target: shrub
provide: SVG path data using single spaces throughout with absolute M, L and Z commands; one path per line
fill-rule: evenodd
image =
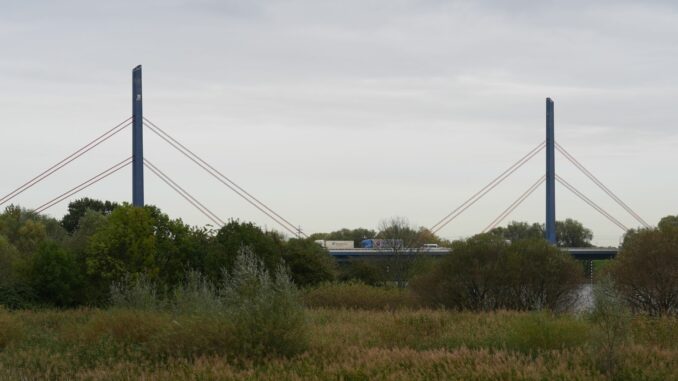
M 111 284 L 110 293 L 110 303 L 112 307 L 126 309 L 149 310 L 160 310 L 166 307 L 167 303 L 158 294 L 157 285 L 151 281 L 143 274 L 135 275 L 127 274 L 119 281 L 115 281 Z
M 477 311 L 501 309 L 536 310 L 543 308 L 560 309 L 572 304 L 583 276 L 577 263 L 566 254 L 551 246 L 543 240 L 526 240 L 509 243 L 494 234 L 483 234 L 453 244 L 452 253 L 433 265 L 432 270 L 414 278 L 411 283 L 412 288 L 427 306 L 442 306 L 459 310 L 466 309 Z
M 311 307 L 342 308 L 369 309 L 382 310 L 410 307 L 412 308 L 417 306 L 416 300 L 409 290 L 391 287 L 376 287 L 357 282 L 352 282 L 348 283 L 330 283 L 324 284 L 312 289 L 307 289 L 304 293 L 303 299 L 306 306 Z
M 320 283 L 335 280 L 337 269 L 336 261 L 329 255 L 328 251 L 313 241 L 306 239 L 292 239 L 284 245 L 283 258 L 289 269 L 292 279 L 296 285 L 302 287 L 316 285 Z
M 126 277 L 124 282 L 115 283 L 111 290 L 111 304 L 120 311 L 131 311 L 119 315 L 134 325 L 139 316 L 149 314 L 159 319 L 156 325 L 164 328 L 157 330 L 142 324 L 138 334 L 152 353 L 172 355 L 191 354 L 229 354 L 235 357 L 258 358 L 274 355 L 289 356 L 305 350 L 307 342 L 305 314 L 296 289 L 284 267 L 280 265 L 272 275 L 263 263 L 250 249 L 244 248 L 236 258 L 232 271 L 223 270 L 222 281 L 216 286 L 197 272 L 189 272 L 184 283 L 176 288 L 164 298 L 158 293 L 156 285 L 143 276 Z M 105 334 L 122 337 L 121 343 L 128 343 L 125 334 L 103 330 Z M 112 326 L 123 327 L 126 323 L 122 322 Z
M 576 291 L 583 281 L 583 274 L 579 265 L 569 254 L 558 249 L 542 239 L 512 242 L 509 247 L 505 262 L 500 262 L 506 267 L 501 270 L 505 273 L 504 286 L 505 293 L 500 293 L 499 304 L 504 308 L 522 310 L 536 310 L 546 308 L 553 310 L 570 308 L 576 300 Z
M 593 332 L 594 356 L 599 367 L 607 373 L 615 373 L 617 369 L 619 360 L 618 360 L 620 349 L 630 339 L 630 333 L 631 313 L 622 296 L 616 291 L 613 281 L 609 277 L 605 277 L 593 288 L 594 306 L 589 317 L 594 324 L 596 328 Z
M 81 301 L 80 292 L 82 285 L 82 275 L 74 257 L 70 252 L 64 249 L 55 243 L 44 243 L 30 260 L 28 280 L 37 297 L 44 303 L 61 307 L 73 306 L 77 304 Z
M 678 258 L 678 227 L 668 223 L 663 223 L 661 228 L 640 230 L 627 235 L 616 259 L 609 269 L 618 289 L 633 309 L 653 315 L 672 314 L 678 314 Z
M 302 352 L 307 347 L 306 321 L 305 314 L 296 289 L 284 267 L 280 264 L 275 272 L 270 274 L 262 260 L 254 254 L 252 250 L 244 248 L 237 257 L 232 272 L 224 272 L 219 293 L 226 309 L 226 318 L 235 324 L 237 350 L 248 357 L 259 357 L 276 354 L 286 356 Z
M 376 286 L 384 282 L 384 270 L 374 263 L 366 260 L 352 260 L 342 266 L 342 272 L 341 270 L 340 280 L 345 281 L 352 281 L 362 283 L 373 286 Z

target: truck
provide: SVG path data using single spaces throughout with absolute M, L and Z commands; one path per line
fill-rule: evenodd
M 354 241 L 342 240 L 316 240 L 315 242 L 324 248 L 329 250 L 346 249 L 354 249 Z

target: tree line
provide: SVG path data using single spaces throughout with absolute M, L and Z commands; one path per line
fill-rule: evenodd
M 67 214 L 60 220 L 31 212 L 16 206 L 7 207 L 0 217 L 0 304 L 11 307 L 42 305 L 65 307 L 84 305 L 98 306 L 109 302 L 111 283 L 142 276 L 157 286 L 159 291 L 169 293 L 186 281 L 187 273 L 200 273 L 208 282 L 219 283 L 225 274 L 232 270 L 237 257 L 244 247 L 249 248 L 272 273 L 281 263 L 287 267 L 293 282 L 300 288 L 333 281 L 361 281 L 375 286 L 395 282 L 401 286 L 409 286 L 430 305 L 462 309 L 511 309 L 558 308 L 571 302 L 572 293 L 584 281 L 582 266 L 557 247 L 591 247 L 592 232 L 576 220 L 557 221 L 558 245 L 554 247 L 545 243 L 542 224 L 515 222 L 463 240 L 449 241 L 436 236 L 426 229 L 413 227 L 403 218 L 384 220 L 376 230 L 361 228 L 314 234 L 306 239 L 288 238 L 275 231 L 266 231 L 251 223 L 232 220 L 220 228 L 191 226 L 178 219 L 173 219 L 154 206 L 139 207 L 85 198 L 70 203 Z M 634 309 L 654 314 L 676 313 L 678 303 L 678 216 L 668 216 L 660 221 L 657 228 L 630 230 L 626 234 L 618 256 L 605 270 Z M 357 247 L 364 238 L 398 239 L 403 245 L 392 249 L 394 255 L 380 264 L 364 261 L 354 261 L 339 267 L 325 249 L 315 243 L 315 239 L 352 240 Z M 451 248 L 454 254 L 432 262 L 415 254 L 424 243 L 434 243 Z

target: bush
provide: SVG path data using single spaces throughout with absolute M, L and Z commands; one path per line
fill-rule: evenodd
M 418 303 L 409 290 L 399 288 L 385 287 L 376 287 L 357 282 L 349 283 L 330 283 L 321 285 L 316 288 L 306 290 L 303 296 L 304 304 L 309 307 L 370 309 L 377 310 L 389 310 L 399 308 L 412 308 L 417 307 Z
M 668 223 L 663 223 L 661 228 L 640 230 L 627 235 L 616 259 L 609 269 L 618 289 L 633 309 L 653 315 L 678 314 L 678 258 L 678 227 Z
M 236 259 L 232 273 L 224 272 L 223 280 L 219 291 L 226 310 L 226 318 L 235 324 L 238 352 L 250 357 L 260 357 L 274 354 L 287 356 L 302 352 L 307 347 L 307 339 L 305 314 L 296 289 L 284 267 L 280 264 L 274 273 L 270 274 L 263 262 L 251 250 L 244 248 Z
M 580 266 L 569 254 L 551 245 L 543 239 L 512 242 L 509 247 L 505 261 L 499 262 L 506 267 L 500 270 L 506 275 L 503 281 L 505 293 L 500 293 L 499 305 L 503 308 L 521 310 L 538 310 L 542 308 L 547 308 L 553 310 L 572 308 L 577 297 L 577 290 L 584 280 Z
M 343 281 L 353 281 L 366 284 L 372 286 L 378 286 L 384 282 L 384 270 L 372 262 L 365 260 L 353 260 L 343 265 L 341 277 L 339 278 Z
M 306 239 L 290 239 L 284 246 L 283 258 L 290 271 L 293 280 L 295 284 L 301 287 L 316 285 L 323 282 L 333 281 L 336 277 L 337 269 L 336 261 L 330 256 L 328 251 L 313 241 Z
M 44 243 L 30 260 L 28 282 L 41 302 L 61 307 L 67 307 L 77 305 L 81 300 L 80 293 L 83 278 L 75 259 L 71 253 L 54 243 Z
M 593 288 L 594 306 L 590 314 L 589 318 L 594 324 L 596 328 L 593 333 L 594 353 L 594 357 L 599 367 L 606 373 L 615 373 L 617 369 L 619 361 L 618 357 L 622 346 L 630 339 L 630 325 L 632 316 L 628 307 L 620 294 L 616 290 L 613 282 L 609 277 L 605 277 Z
M 492 234 L 483 234 L 453 244 L 452 253 L 433 265 L 432 270 L 414 278 L 411 283 L 412 288 L 426 305 L 435 307 L 440 306 L 462 310 L 467 309 L 476 311 L 502 309 L 537 310 L 542 308 L 561 309 L 572 304 L 583 276 L 577 263 L 570 257 L 542 240 L 527 240 L 508 243 L 500 237 Z
M 231 271 L 223 270 L 222 281 L 216 286 L 197 272 L 189 272 L 184 283 L 171 292 L 164 299 L 157 291 L 157 286 L 145 277 L 141 276 L 113 285 L 111 292 L 111 304 L 119 310 L 130 313 L 118 313 L 131 324 L 140 319 L 139 314 L 156 313 L 157 325 L 164 328 L 157 330 L 146 325 L 140 325 L 138 336 L 142 338 L 151 352 L 173 354 L 191 353 L 196 354 L 228 354 L 235 357 L 260 358 L 273 355 L 290 356 L 306 350 L 307 340 L 305 314 L 296 289 L 284 267 L 280 264 L 273 274 L 269 273 L 264 263 L 249 249 L 244 248 L 236 258 Z M 119 336 L 123 344 L 128 342 L 126 334 L 102 330 L 107 335 Z M 127 323 L 117 323 L 111 326 L 123 326 Z M 172 352 L 160 348 L 174 348 Z

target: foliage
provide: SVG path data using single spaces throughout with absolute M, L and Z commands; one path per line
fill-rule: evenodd
M 283 258 L 288 269 L 295 284 L 301 287 L 316 285 L 323 282 L 333 281 L 336 277 L 337 271 L 336 261 L 330 256 L 328 251 L 310 239 L 291 239 L 284 245 Z
M 593 289 L 594 295 L 594 307 L 589 316 L 589 318 L 596 328 L 593 332 L 595 338 L 593 347 L 594 351 L 594 355 L 600 368 L 606 373 L 615 374 L 619 365 L 619 356 L 621 347 L 628 342 L 630 334 L 630 325 L 632 316 L 628 307 L 622 297 L 615 288 L 612 280 L 608 277 L 604 277 Z
M 591 229 L 586 228 L 578 221 L 569 218 L 564 221 L 556 221 L 556 229 L 557 245 L 560 247 L 592 247 L 591 240 L 593 236 Z
M 179 321 L 199 321 L 203 324 L 215 324 L 227 332 L 228 341 L 219 342 L 226 347 L 217 352 L 230 354 L 238 357 L 261 358 L 273 355 L 289 356 L 305 350 L 307 340 L 305 315 L 295 287 L 283 266 L 279 265 L 273 273 L 269 273 L 262 260 L 248 248 L 243 248 L 236 258 L 231 272 L 224 269 L 220 284 L 215 285 L 197 272 L 188 272 L 185 283 L 175 289 L 168 299 L 157 291 L 157 285 L 144 276 L 136 276 L 124 284 L 115 283 L 111 295 L 112 306 L 128 310 L 157 311 L 173 312 Z
M 595 338 L 582 332 L 582 328 L 596 329 L 592 322 L 574 316 L 509 312 L 478 313 L 404 309 L 393 311 L 330 309 L 308 309 L 308 348 L 301 355 L 287 357 L 272 355 L 264 359 L 244 360 L 228 351 L 232 346 L 232 328 L 224 319 L 205 316 L 177 315 L 170 312 L 121 309 L 78 309 L 66 310 L 14 311 L 6 314 L 14 323 L 18 323 L 22 333 L 7 343 L 6 350 L 0 350 L 0 379 L 23 380 L 56 379 L 89 380 L 197 380 L 301 380 L 357 380 L 378 379 L 401 380 L 628 380 L 675 380 L 678 366 L 678 341 L 664 341 L 653 333 L 675 331 L 676 320 L 664 318 L 634 324 L 633 345 L 621 348 L 618 371 L 615 378 L 599 370 L 587 349 Z M 557 330 L 552 335 L 543 327 L 552 327 Z M 565 345 L 548 338 L 561 337 Z M 523 331 L 528 338 L 512 333 Z M 532 341 L 537 347 L 523 346 Z M 16 324 L 10 330 L 1 332 L 15 332 Z M 4 318 L 0 312 L 0 328 Z
M 371 261 L 357 259 L 359 260 L 352 260 L 341 265 L 341 272 L 339 279 L 343 281 L 355 281 L 372 286 L 376 286 L 381 284 L 385 281 L 384 270 L 380 266 Z
M 419 275 L 412 280 L 411 287 L 425 303 L 431 306 L 443 306 L 456 309 L 485 310 L 492 310 L 505 308 L 523 310 L 547 308 L 558 309 L 567 307 L 572 303 L 575 292 L 583 277 L 578 265 L 570 256 L 547 244 L 544 240 L 524 240 L 508 243 L 503 238 L 491 233 L 474 236 L 465 241 L 458 241 L 453 244 L 453 255 L 448 255 L 435 264 L 430 272 Z
M 86 257 L 86 268 L 89 283 L 95 293 L 93 302 L 101 302 L 105 300 L 111 283 L 120 280 L 126 274 L 138 275 L 143 273 L 153 281 L 157 280 L 160 271 L 156 259 L 156 249 L 157 245 L 154 226 L 155 222 L 149 208 L 137 208 L 130 205 L 125 205 L 114 210 L 108 218 L 107 223 L 91 237 L 88 251 Z
M 120 205 L 116 203 L 108 201 L 103 201 L 87 198 L 82 198 L 69 203 L 67 214 L 62 217 L 61 224 L 66 231 L 71 234 L 77 230 L 78 230 L 80 219 L 89 211 L 97 212 L 103 215 L 107 215 Z
M 209 251 L 206 256 L 205 261 L 205 271 L 207 276 L 214 281 L 218 281 L 223 274 L 222 269 L 232 270 L 235 264 L 235 260 L 243 247 L 250 247 L 255 254 L 263 261 L 269 271 L 274 271 L 280 262 L 282 251 L 276 241 L 274 236 L 266 233 L 261 229 L 252 223 L 241 223 L 235 220 L 231 220 L 219 230 L 209 246 Z
M 540 351 L 549 350 L 561 350 L 567 348 L 571 348 L 582 347 L 586 342 L 587 335 L 589 334 L 589 328 L 585 322 L 567 317 L 561 317 L 545 311 L 530 313 L 522 319 L 515 320 L 510 326 L 506 340 L 507 347 L 513 349 L 526 353 L 530 353 L 534 354 Z
M 576 300 L 576 292 L 584 279 L 579 264 L 567 253 L 552 246 L 542 239 L 515 241 L 510 244 L 504 261 L 500 259 L 501 268 L 497 270 L 504 274 L 502 281 L 505 293 L 499 292 L 501 300 L 500 304 L 502 308 L 525 310 L 547 308 L 553 310 L 570 308 Z
M 61 307 L 75 306 L 80 300 L 80 293 L 82 289 L 82 275 L 73 255 L 68 251 L 55 243 L 44 243 L 35 255 L 31 258 L 28 271 L 28 281 L 37 298 L 44 303 L 51 304 Z
M 556 221 L 556 230 L 557 246 L 562 247 L 592 247 L 591 240 L 593 237 L 592 231 L 579 222 L 569 218 L 564 221 Z M 545 236 L 545 229 L 543 224 L 512 221 L 505 227 L 497 227 L 489 232 L 512 242 L 516 242 L 522 240 L 529 240 L 540 239 Z
M 347 308 L 364 309 L 373 309 L 380 310 L 384 309 L 409 308 L 413 308 L 418 305 L 416 299 L 409 290 L 400 288 L 378 287 L 372 286 L 357 282 L 351 282 L 347 283 L 329 283 L 323 284 L 315 288 L 305 290 L 303 296 L 304 304 L 309 307 Z
M 526 222 L 513 221 L 505 227 L 496 227 L 489 232 L 512 242 L 516 242 L 520 240 L 531 239 L 540 239 L 544 237 L 544 230 L 541 224 L 537 223 L 530 224 Z
M 269 272 L 263 261 L 248 248 L 243 248 L 237 258 L 232 271 L 224 273 L 220 289 L 220 295 L 227 309 L 227 319 L 235 324 L 235 333 L 238 345 L 238 352 L 247 356 L 262 357 L 269 355 L 294 355 L 304 350 L 307 343 L 307 337 L 305 316 L 296 289 L 284 267 L 280 264 L 273 272 Z
M 666 222 L 671 219 L 663 219 L 664 223 L 659 228 L 639 230 L 627 235 L 616 259 L 609 268 L 610 273 L 614 280 L 618 289 L 633 309 L 653 315 L 670 314 L 678 314 L 678 257 L 678 227 Z

